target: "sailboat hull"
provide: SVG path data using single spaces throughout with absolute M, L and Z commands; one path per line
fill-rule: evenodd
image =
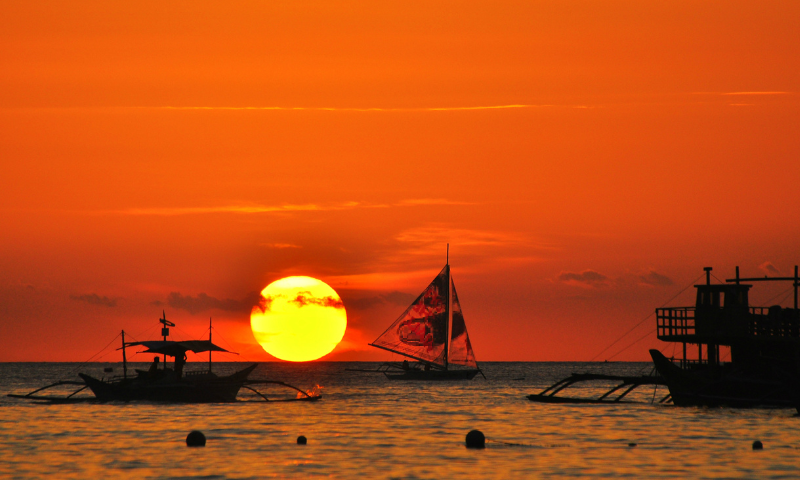
M 391 380 L 411 380 L 434 381 L 467 380 L 473 379 L 480 371 L 476 369 L 468 370 L 430 370 L 428 371 L 415 369 L 401 372 L 384 372 L 385 376 Z

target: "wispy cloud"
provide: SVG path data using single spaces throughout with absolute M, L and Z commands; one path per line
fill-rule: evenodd
M 187 311 L 191 314 L 195 314 L 215 309 L 224 311 L 235 312 L 249 312 L 255 304 L 257 306 L 262 298 L 259 292 L 252 292 L 240 300 L 232 299 L 219 299 L 210 296 L 204 293 L 200 293 L 195 297 L 182 295 L 178 292 L 171 292 L 166 299 L 169 306 Z
M 792 92 L 780 91 L 743 91 L 739 92 L 724 92 L 719 94 L 723 95 L 742 96 L 765 95 L 784 95 L 789 94 Z
M 109 307 L 115 307 L 117 304 L 117 298 L 110 298 L 106 296 L 102 296 L 102 297 L 95 293 L 91 294 L 77 295 L 70 295 L 70 299 L 74 300 L 88 303 L 93 305 Z
M 347 203 L 323 206 L 315 204 L 309 204 L 295 205 L 291 204 L 274 206 L 264 205 L 239 205 L 196 207 L 170 207 L 136 208 L 117 210 L 103 211 L 98 213 L 130 215 L 170 216 L 200 214 L 227 213 L 253 214 L 262 213 L 299 212 L 340 210 L 358 207 L 360 205 L 356 202 L 349 202 Z
M 493 110 L 516 109 L 547 108 L 576 108 L 580 109 L 591 108 L 587 105 L 532 104 L 508 104 L 502 105 L 457 106 L 453 107 L 417 107 L 413 108 L 393 107 L 302 107 L 296 106 L 292 107 L 282 106 L 172 106 L 138 107 L 144 109 L 177 110 L 222 110 L 245 111 L 319 111 L 342 112 L 432 112 L 455 111 Z
M 692 92 L 693 95 L 710 95 L 733 96 L 754 96 L 777 95 L 787 95 L 792 94 L 795 92 L 783 91 L 736 91 L 734 92 Z
M 356 310 L 363 310 L 384 304 L 400 306 L 406 307 L 417 297 L 413 294 L 397 291 L 391 291 L 391 292 L 357 298 L 349 298 L 345 299 L 345 304 L 348 308 L 352 308 Z
M 647 273 L 643 274 L 637 276 L 638 280 L 641 284 L 655 286 L 667 286 L 674 285 L 674 281 L 667 276 L 657 272 L 651 269 Z
M 394 205 L 399 206 L 417 206 L 440 205 L 474 205 L 474 202 L 456 201 L 445 199 L 432 199 L 428 198 L 426 199 L 408 199 L 402 200 Z
M 298 249 L 302 248 L 301 246 L 293 244 L 287 243 L 265 243 L 260 245 L 267 248 L 276 249 Z
M 662 287 L 674 285 L 674 281 L 666 275 L 660 273 L 652 269 L 640 274 L 633 274 L 629 273 L 613 278 L 591 269 L 587 269 L 580 272 L 576 272 L 562 271 L 556 278 L 557 281 L 570 285 L 585 287 L 605 287 L 628 288 L 637 286 L 656 287 Z
M 331 204 L 300 204 L 266 205 L 251 204 L 247 205 L 233 205 L 190 207 L 167 207 L 133 208 L 114 210 L 107 210 L 92 212 L 93 214 L 106 215 L 155 216 L 169 216 L 215 214 L 260 214 L 306 212 L 317 212 L 400 207 L 473 205 L 474 203 L 445 199 L 406 199 L 393 203 L 369 203 L 353 201 Z M 275 243 L 272 248 L 293 248 L 286 244 L 282 247 L 277 247 Z
M 581 272 L 574 272 L 562 271 L 557 277 L 558 281 L 569 284 L 583 286 L 597 286 L 606 285 L 609 278 L 605 275 L 590 269 L 588 269 Z
M 771 262 L 767 261 L 757 267 L 761 270 L 761 271 L 768 275 L 770 274 L 775 275 L 780 274 L 780 270 L 773 264 Z
M 310 291 L 299 291 L 291 297 L 283 294 L 269 295 L 264 296 L 259 294 L 260 297 L 257 306 L 253 307 L 253 311 L 258 310 L 263 313 L 271 309 L 271 305 L 278 299 L 287 299 L 288 302 L 294 304 L 298 307 L 305 307 L 311 305 L 323 307 L 337 308 L 344 308 L 344 304 L 340 298 L 331 296 L 317 297 L 313 295 Z

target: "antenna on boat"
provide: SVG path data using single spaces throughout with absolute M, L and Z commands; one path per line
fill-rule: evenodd
M 162 334 L 164 342 L 166 342 L 169 335 L 169 327 L 174 327 L 175 324 L 167 320 L 166 321 L 165 311 L 162 310 L 162 318 L 158 321 L 163 324 L 162 330 Z M 166 352 L 163 356 L 164 366 L 164 370 L 166 370 L 167 361 L 166 358 Z
M 123 369 L 123 378 L 127 380 L 127 364 L 125 346 L 126 348 L 125 341 L 125 334 L 124 330 L 121 331 L 122 343 L 122 347 Z
M 707 286 L 711 284 L 710 279 L 711 271 L 714 269 L 711 267 L 704 267 L 704 270 L 706 273 Z
M 449 264 L 449 242 L 447 245 L 446 263 L 448 266 Z

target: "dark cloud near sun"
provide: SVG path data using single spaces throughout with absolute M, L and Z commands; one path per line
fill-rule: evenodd
M 656 286 L 667 286 L 674 285 L 673 280 L 668 277 L 653 270 L 649 270 L 646 274 L 640 275 L 638 276 L 638 280 L 642 283 L 647 285 Z
M 585 270 L 579 273 L 571 272 L 561 272 L 557 278 L 560 281 L 566 283 L 576 283 L 588 285 L 597 285 L 606 283 L 609 277 L 593 270 Z
M 776 275 L 780 274 L 780 270 L 770 262 L 768 261 L 762 264 L 758 267 L 761 271 L 768 275 L 770 274 L 775 275 Z
M 416 297 L 416 295 L 398 291 L 393 291 L 388 293 L 363 297 L 357 298 L 347 298 L 345 302 L 348 308 L 352 308 L 356 310 L 364 310 L 383 304 L 387 304 L 407 307 Z
M 642 285 L 654 287 L 661 287 L 674 285 L 674 281 L 666 275 L 651 269 L 641 274 L 634 274 L 628 273 L 618 277 L 610 277 L 594 270 L 588 269 L 581 272 L 567 272 L 563 271 L 558 275 L 557 280 L 563 283 L 576 286 L 591 287 L 615 287 L 619 288 L 632 287 L 638 285 Z
M 259 305 L 262 297 L 259 292 L 251 292 L 242 299 L 219 299 L 200 292 L 195 298 L 189 295 L 185 296 L 177 292 L 172 292 L 168 295 L 166 303 L 171 307 L 187 311 L 191 314 L 195 314 L 211 310 L 220 310 L 230 312 L 250 312 L 254 305 Z
M 325 307 L 340 308 L 344 307 L 342 300 L 331 296 L 319 297 L 314 297 L 309 291 L 304 291 L 298 293 L 292 302 L 296 304 L 297 306 L 302 307 L 309 305 L 315 305 Z
M 78 295 L 70 295 L 70 299 L 77 301 L 85 302 L 93 305 L 109 307 L 116 307 L 118 299 L 114 298 L 110 298 L 106 296 L 102 296 L 102 297 L 95 293 L 90 294 Z

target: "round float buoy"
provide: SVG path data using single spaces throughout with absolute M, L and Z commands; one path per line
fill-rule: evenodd
M 186 442 L 187 446 L 191 447 L 206 446 L 206 438 L 204 434 L 200 431 L 194 430 L 189 433 L 186 438 Z
M 297 437 L 297 444 L 300 445 L 306 445 L 307 443 L 307 439 L 305 436 L 301 435 Z
M 761 450 L 763 449 L 763 445 L 761 441 L 757 440 L 753 442 L 752 447 L 753 450 Z
M 469 448 L 481 449 L 485 448 L 485 436 L 481 431 L 477 430 L 471 430 L 466 436 L 466 447 Z

